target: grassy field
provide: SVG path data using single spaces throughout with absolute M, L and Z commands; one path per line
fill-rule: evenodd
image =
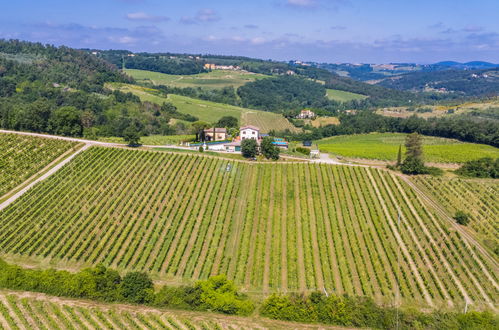
M 172 75 L 150 71 L 130 69 L 126 69 L 125 72 L 139 82 L 150 82 L 156 85 L 166 85 L 178 87 L 188 87 L 215 88 L 232 87 L 237 88 L 249 82 L 270 77 L 265 75 L 241 71 L 221 70 L 214 70 L 210 72 L 192 75 Z
M 396 160 L 399 146 L 402 145 L 403 151 L 405 151 L 404 144 L 406 135 L 401 133 L 372 133 L 368 134 L 337 136 L 317 141 L 321 151 L 326 152 L 345 157 L 354 158 L 375 159 L 391 161 Z M 460 142 L 456 140 L 433 137 L 424 137 L 423 143 L 424 155 L 425 161 L 431 162 L 450 163 L 460 163 L 483 157 L 499 157 L 499 149 L 491 146 L 478 144 Z
M 318 117 L 313 120 L 309 120 L 310 124 L 314 127 L 318 127 L 330 125 L 335 125 L 339 124 L 339 119 L 336 117 Z
M 286 129 L 297 132 L 297 128 L 294 126 L 285 118 L 282 115 L 270 112 L 249 109 L 218 103 L 196 99 L 178 95 L 171 94 L 166 98 L 152 94 L 153 90 L 134 85 L 121 85 L 113 84 L 111 88 L 118 88 L 125 92 L 131 92 L 139 96 L 142 101 L 146 101 L 161 104 L 166 101 L 170 102 L 177 107 L 178 111 L 196 116 L 202 121 L 215 122 L 224 116 L 232 116 L 239 119 L 241 125 L 253 125 L 259 127 L 264 134 L 271 130 L 282 131 Z
M 57 158 L 77 145 L 76 143 L 52 139 L 45 139 L 15 134 L 10 134 L 0 133 L 0 197 L 16 187 L 41 170 Z
M 499 223 L 496 218 L 499 214 L 499 180 L 448 178 L 436 178 L 423 176 L 412 178 L 422 189 L 430 193 L 436 201 L 443 205 L 450 215 L 453 216 L 457 210 L 463 211 L 471 215 L 471 219 L 468 228 L 474 231 L 480 240 L 495 254 L 499 257 Z
M 326 96 L 331 100 L 337 101 L 340 102 L 347 102 L 353 100 L 361 100 L 367 98 L 367 96 L 350 92 L 338 90 L 331 89 L 327 89 L 326 92 Z
M 227 316 L 203 312 L 191 312 L 175 310 L 169 310 L 120 304 L 110 304 L 47 296 L 48 295 L 24 292 L 0 291 L 0 328 L 5 329 L 139 329 L 201 329 L 206 330 L 237 329 L 334 329 L 334 327 L 308 325 L 255 318 Z
M 124 271 L 133 270 L 144 271 L 168 283 L 177 284 L 224 273 L 250 294 L 264 294 L 277 291 L 307 292 L 318 289 L 341 294 L 369 296 L 382 303 L 393 303 L 399 286 L 404 305 L 461 307 L 465 299 L 478 305 L 498 303 L 497 267 L 467 242 L 447 221 L 436 216 L 404 181 L 382 170 L 322 164 L 266 164 L 238 162 L 220 158 L 113 148 L 93 147 L 80 154 L 58 172 L 32 189 L 0 213 L 0 257 L 25 264 L 48 265 L 61 268 L 75 269 L 100 263 Z M 397 209 L 403 216 L 397 225 Z M 400 267 L 396 262 L 400 247 Z

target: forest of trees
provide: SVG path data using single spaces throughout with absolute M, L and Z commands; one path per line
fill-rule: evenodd
M 22 130 L 73 136 L 123 136 L 125 129 L 131 126 L 142 135 L 153 134 L 175 134 L 175 128 L 167 124 L 171 118 L 195 121 L 195 117 L 187 118 L 172 108 L 149 103 L 141 103 L 139 98 L 130 93 L 109 90 L 103 85 L 107 82 L 123 82 L 132 83 L 132 79 L 120 73 L 115 66 L 87 53 L 65 47 L 56 47 L 34 43 L 18 41 L 0 41 L 0 127 L 7 129 Z
M 295 109 L 309 107 L 317 103 L 325 100 L 326 90 L 324 86 L 309 80 L 300 77 L 290 76 L 278 76 L 270 78 L 257 80 L 246 84 L 238 89 L 238 94 L 244 107 L 254 108 L 272 111 L 277 111 L 290 108 Z

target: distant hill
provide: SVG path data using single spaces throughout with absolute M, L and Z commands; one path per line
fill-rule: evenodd
M 431 65 L 431 66 L 440 67 L 452 68 L 453 69 L 467 70 L 486 69 L 495 68 L 499 67 L 499 64 L 489 63 L 491 62 L 478 61 L 474 61 L 463 63 L 452 61 L 442 61 L 444 62 L 439 62 Z
M 458 69 L 428 72 L 417 72 L 384 79 L 376 85 L 403 91 L 422 92 L 435 92 L 443 94 L 454 94 L 462 96 L 495 96 L 499 95 L 499 68 L 494 68 L 490 69 L 470 70 L 456 70 Z

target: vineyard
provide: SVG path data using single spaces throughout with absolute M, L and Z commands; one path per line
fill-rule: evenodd
M 395 161 L 397 158 L 399 147 L 402 146 L 402 152 L 405 153 L 405 148 L 404 146 L 406 134 L 398 133 L 370 133 L 368 134 L 361 134 L 337 136 L 323 139 L 318 141 L 319 149 L 323 152 L 327 152 L 346 157 Z M 424 160 L 428 162 L 449 163 L 462 163 L 471 160 L 487 157 L 495 158 L 499 157 L 499 149 L 492 146 L 480 144 L 462 142 L 458 140 L 427 136 L 423 136 L 423 142 Z
M 126 74 L 131 76 L 139 82 L 149 82 L 155 85 L 164 85 L 185 88 L 185 87 L 198 88 L 217 88 L 232 87 L 236 88 L 253 81 L 257 79 L 263 79 L 269 76 L 242 71 L 214 70 L 210 72 L 191 75 L 175 75 L 143 70 L 129 69 L 125 69 Z
M 36 137 L 26 136 L 21 135 L 0 133 L 0 198 L 8 192 L 27 180 L 48 165 L 57 158 L 77 145 L 76 143 L 54 139 L 44 139 Z
M 412 180 L 430 194 L 436 200 L 448 210 L 449 214 L 453 215 L 458 211 L 464 211 L 470 214 L 471 218 L 468 227 L 475 231 L 482 242 L 499 257 L 499 223 L 498 219 L 499 211 L 499 187 L 496 180 L 477 180 L 454 178 L 456 179 L 427 177 L 417 177 Z
M 224 273 L 249 293 L 262 294 L 273 292 L 324 290 L 338 294 L 367 295 L 382 303 L 393 303 L 399 290 L 404 303 L 431 306 L 462 307 L 465 301 L 481 306 L 496 306 L 499 296 L 497 262 L 482 254 L 445 220 L 437 216 L 404 181 L 384 170 L 369 168 L 306 163 L 261 164 L 184 154 L 93 147 L 79 155 L 54 175 L 28 192 L 0 213 L 0 252 L 5 259 L 80 267 L 102 263 L 117 269 L 146 271 L 156 278 L 175 284 Z
M 150 308 L 142 308 L 135 306 L 97 303 L 57 298 L 38 294 L 0 292 L 0 329 L 181 329 L 185 330 L 196 329 L 252 329 L 256 328 L 287 329 L 294 327 L 313 329 L 318 327 L 301 325 L 275 321 L 236 317 L 229 317 L 214 314 L 163 310 Z M 327 328 L 321 325 L 321 329 Z

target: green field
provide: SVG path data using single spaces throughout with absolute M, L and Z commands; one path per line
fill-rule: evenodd
M 326 91 L 326 95 L 328 99 L 340 102 L 346 102 L 354 100 L 361 100 L 367 98 L 367 96 L 350 92 L 338 90 L 331 89 L 327 89 Z
M 326 326 L 315 326 L 256 318 L 226 316 L 212 313 L 169 310 L 147 307 L 119 304 L 114 304 L 62 298 L 33 293 L 6 291 L 0 291 L 0 328 L 5 329 L 126 329 L 197 329 L 210 330 L 233 329 L 291 329 L 295 328 L 306 329 L 326 329 L 331 328 Z
M 73 147 L 77 145 L 76 143 L 53 139 L 46 139 L 20 135 L 0 133 L 0 198 L 8 192 L 16 187 L 41 170 Z
M 265 75 L 241 71 L 219 70 L 214 70 L 210 72 L 192 75 L 173 75 L 143 70 L 127 69 L 124 71 L 139 82 L 150 82 L 156 85 L 165 85 L 179 87 L 188 87 L 215 88 L 232 87 L 237 88 L 249 82 L 269 77 Z
M 399 133 L 371 133 L 367 134 L 336 136 L 317 141 L 320 150 L 326 152 L 345 157 L 353 158 L 376 159 L 390 161 L 396 160 L 399 146 L 401 145 L 404 151 L 405 134 Z M 423 141 L 424 157 L 425 161 L 431 162 L 448 163 L 462 163 L 467 161 L 484 157 L 491 157 L 495 158 L 499 157 L 499 149 L 491 146 L 478 144 L 460 142 L 456 140 L 434 137 L 424 137 Z
M 308 292 L 319 289 L 341 294 L 370 296 L 380 303 L 392 304 L 399 286 L 403 303 L 428 307 L 434 306 L 461 307 L 465 299 L 476 306 L 490 306 L 499 302 L 496 265 L 465 241 L 460 232 L 452 230 L 449 222 L 436 216 L 404 181 L 386 171 L 368 168 L 306 163 L 295 164 L 266 164 L 231 161 L 221 158 L 114 148 L 92 147 L 78 155 L 54 175 L 37 185 L 0 213 L 0 257 L 21 263 L 75 269 L 101 263 L 121 271 L 138 270 L 173 285 L 224 273 L 246 291 L 256 294 L 275 292 Z M 403 216 L 397 225 L 398 209 Z M 398 267 L 397 254 L 400 248 L 401 259 Z
M 171 94 L 166 98 L 152 94 L 154 90 L 149 89 L 134 85 L 121 85 L 115 84 L 110 86 L 113 88 L 118 88 L 124 92 L 131 92 L 139 96 L 142 101 L 146 101 L 161 104 L 166 101 L 170 102 L 177 107 L 178 111 L 184 113 L 193 115 L 204 121 L 212 123 L 217 121 L 224 116 L 232 116 L 239 119 L 241 125 L 253 125 L 259 127 L 264 134 L 272 130 L 281 131 L 288 129 L 291 131 L 297 131 L 297 128 L 290 123 L 286 118 L 279 114 L 269 112 L 243 108 L 235 106 L 196 99 L 178 95 Z

